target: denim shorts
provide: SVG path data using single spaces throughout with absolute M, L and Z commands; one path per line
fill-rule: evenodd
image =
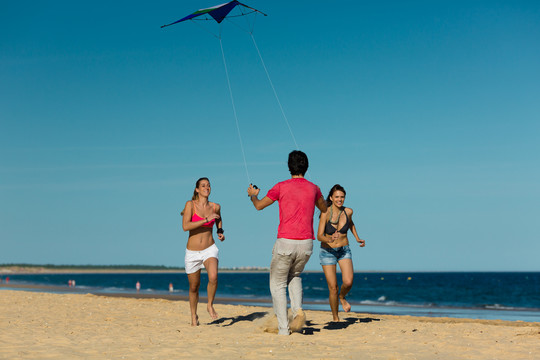
M 347 259 L 352 259 L 352 254 L 349 246 L 347 244 L 346 246 L 334 248 L 327 248 L 321 247 L 319 257 L 321 265 L 336 265 L 340 260 Z

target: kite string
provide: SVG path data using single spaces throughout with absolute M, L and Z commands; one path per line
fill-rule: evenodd
M 192 20 L 194 19 L 190 19 L 191 22 L 195 24 L 204 31 L 217 38 L 220 39 L 221 35 L 221 27 L 220 30 L 219 35 L 217 35 L 214 33 L 210 31 L 203 26 L 199 24 L 197 23 L 199 22 Z
M 251 179 L 248 170 L 246 158 L 242 139 L 236 110 L 234 99 L 230 82 L 225 56 L 223 48 L 222 41 L 221 37 L 219 37 L 221 52 L 227 80 L 229 91 L 235 119 L 236 127 L 241 149 L 248 182 L 251 183 Z
M 254 37 L 252 33 L 250 33 L 250 35 L 252 39 L 262 64 L 272 89 L 281 111 L 283 117 L 286 123 L 292 138 L 297 150 L 299 150 L 299 147 L 297 143 L 291 127 L 289 122 L 286 116 L 281 103 L 278 96 L 270 76 L 263 59 L 256 42 Z

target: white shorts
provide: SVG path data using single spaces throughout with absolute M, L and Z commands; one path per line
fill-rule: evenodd
M 186 274 L 190 274 L 196 272 L 204 267 L 204 262 L 208 259 L 212 257 L 218 259 L 218 254 L 219 250 L 215 243 L 209 247 L 201 251 L 194 251 L 186 249 L 185 260 L 185 270 Z

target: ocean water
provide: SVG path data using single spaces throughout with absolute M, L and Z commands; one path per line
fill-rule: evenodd
M 347 298 L 353 307 L 352 311 L 380 314 L 488 319 L 514 320 L 540 322 L 540 272 L 490 272 L 406 273 L 355 273 L 354 284 Z M 76 280 L 76 288 L 70 290 L 76 292 L 105 293 L 136 293 L 135 283 L 139 282 L 141 286 L 140 293 L 160 296 L 170 294 L 168 285 L 173 284 L 173 295 L 188 295 L 188 285 L 187 276 L 183 273 L 144 273 L 112 274 L 95 273 L 97 274 L 50 274 L 10 275 L 10 284 L 34 286 L 49 286 L 64 287 L 69 291 L 67 285 L 69 280 Z M 229 302 L 248 305 L 271 306 L 268 273 L 248 272 L 220 272 L 218 290 L 216 300 L 227 298 Z M 327 285 L 323 273 L 317 272 L 302 273 L 305 308 L 315 310 L 329 310 Z M 201 296 L 205 296 L 207 277 L 203 272 L 201 278 Z

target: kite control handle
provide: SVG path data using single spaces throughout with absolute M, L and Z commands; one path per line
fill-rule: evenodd
M 254 189 L 260 189 L 255 185 L 251 184 L 249 185 L 253 186 Z M 249 195 L 248 196 L 249 198 Z

